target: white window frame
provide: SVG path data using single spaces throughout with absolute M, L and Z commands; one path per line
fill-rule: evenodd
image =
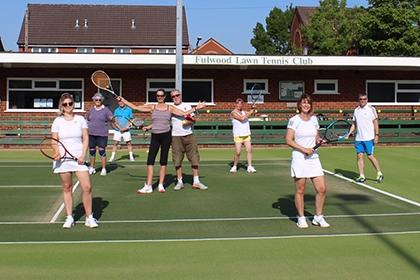
M 176 49 L 172 48 L 151 48 L 149 51 L 149 53 L 156 54 L 174 54 L 176 53 Z
M 58 53 L 58 48 L 44 47 L 33 47 L 32 50 L 33 53 Z M 45 50 L 47 51 L 42 51 Z
M 314 94 L 340 94 L 338 91 L 338 80 L 334 79 L 316 79 L 318 80 L 314 80 Z M 335 89 L 333 90 L 317 90 L 317 85 L 319 85 L 320 84 L 333 84 L 335 85 Z
M 419 106 L 420 102 L 408 102 L 398 102 L 398 93 L 413 93 L 420 92 L 420 87 L 418 90 L 414 89 L 403 89 L 399 90 L 398 87 L 399 84 L 420 84 L 420 80 L 366 80 L 365 84 L 366 90 L 365 92 L 367 93 L 369 98 L 368 88 L 368 84 L 371 83 L 394 83 L 394 89 L 395 87 L 394 96 L 394 102 L 377 102 L 370 100 L 369 99 L 369 104 L 375 105 L 398 106 Z
M 89 47 L 80 47 L 76 48 L 76 53 L 95 53 L 95 48 Z
M 250 89 L 247 89 L 247 84 L 254 84 L 259 83 L 257 84 L 262 84 L 266 85 L 263 87 L 266 88 L 262 90 L 262 94 L 270 94 L 268 86 L 268 79 L 244 79 L 243 82 L 243 89 L 242 94 L 250 95 Z
M 131 48 L 114 48 L 113 51 L 113 53 L 121 54 L 126 53 L 130 53 L 132 52 Z

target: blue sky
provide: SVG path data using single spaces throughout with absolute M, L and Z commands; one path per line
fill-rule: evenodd
M 295 7 L 298 6 L 319 6 L 319 0 L 263 0 L 259 1 L 243 0 L 210 0 L 183 0 L 182 3 L 186 9 L 187 19 L 189 30 L 190 44 L 195 47 L 197 36 L 203 37 L 201 43 L 212 37 L 235 54 L 252 54 L 256 51 L 250 44 L 250 40 L 253 36 L 253 29 L 258 21 L 265 26 L 265 19 L 274 6 L 284 10 L 291 4 Z M 5 49 L 10 50 L 17 51 L 17 41 L 19 34 L 28 0 L 1 0 L 0 5 L 0 35 Z M 176 6 L 177 0 L 74 0 L 29 0 L 29 3 L 36 4 L 87 4 L 140 5 L 171 5 Z M 367 6 L 367 0 L 347 0 L 347 7 L 360 6 Z

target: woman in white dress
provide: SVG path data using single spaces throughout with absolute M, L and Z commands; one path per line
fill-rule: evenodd
M 312 115 L 313 111 L 312 100 L 310 96 L 306 94 L 302 94 L 297 103 L 299 113 L 292 117 L 288 123 L 286 137 L 286 144 L 293 148 L 291 166 L 291 175 L 294 179 L 296 188 L 295 195 L 295 204 L 298 215 L 297 227 L 302 228 L 308 227 L 304 213 L 304 196 L 307 178 L 310 178 L 316 191 L 315 206 L 316 213 L 311 224 L 326 228 L 330 226 L 323 218 L 323 210 L 326 193 L 326 184 L 320 160 L 317 151 L 312 148 L 320 141 L 322 140 L 319 134 L 319 125 L 317 117 Z
M 74 173 L 80 183 L 82 190 L 82 200 L 86 215 L 86 220 L 85 225 L 91 228 L 98 227 L 97 220 L 93 217 L 92 208 L 92 191 L 89 170 L 85 163 L 89 139 L 87 121 L 81 116 L 75 115 L 73 111 L 74 107 L 74 98 L 68 93 L 64 93 L 60 98 L 58 106 L 59 110 L 59 115 L 54 121 L 52 125 L 52 137 L 61 141 L 68 151 L 78 159 L 78 161 L 67 159 L 60 159 L 62 151 L 56 150 L 53 158 L 55 159 L 53 167 L 54 173 L 58 173 L 62 182 L 63 188 L 63 197 L 67 216 L 62 228 L 71 228 L 74 224 L 74 219 L 72 215 L 73 211 L 72 174 Z

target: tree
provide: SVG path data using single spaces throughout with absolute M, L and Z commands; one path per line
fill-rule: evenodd
M 266 24 L 267 32 L 261 23 L 257 22 L 256 26 L 253 30 L 254 36 L 250 41 L 251 45 L 256 49 L 255 54 L 260 55 L 271 55 L 288 54 L 291 50 L 291 37 L 290 33 L 292 20 L 294 14 L 295 8 L 294 9 L 291 3 L 284 13 L 280 8 L 275 7 L 270 11 L 269 15 L 266 19 Z
M 358 20 L 359 20 L 361 8 L 354 8 L 352 9 L 346 8 L 346 0 L 325 0 L 320 2 L 320 7 L 317 8 L 315 13 L 310 17 L 311 21 L 311 24 L 301 27 L 302 32 L 302 36 L 308 44 L 310 48 L 310 53 L 314 55 L 347 55 L 355 51 L 357 43 Z
M 367 10 L 366 15 L 361 19 L 360 40 L 360 45 L 364 50 L 366 55 L 381 56 L 420 56 L 420 31 L 419 27 L 420 13 L 419 1 L 407 0 L 403 1 L 397 0 L 369 0 L 370 7 Z

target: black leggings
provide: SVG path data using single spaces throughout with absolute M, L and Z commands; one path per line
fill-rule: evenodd
M 168 131 L 168 132 L 160 134 L 151 134 L 151 139 L 147 161 L 147 165 L 154 165 L 157 154 L 160 147 L 160 165 L 162 166 L 166 166 L 168 162 L 168 155 L 171 143 L 171 131 Z

